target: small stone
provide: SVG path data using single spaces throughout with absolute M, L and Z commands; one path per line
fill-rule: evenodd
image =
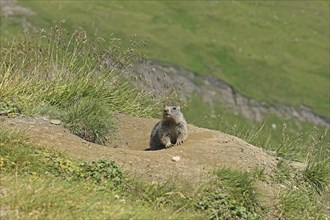
M 181 157 L 179 156 L 174 156 L 170 159 L 172 159 L 172 161 L 177 162 L 181 160 Z
M 53 119 L 49 121 L 51 122 L 50 123 L 55 125 L 59 125 L 62 123 L 60 122 L 62 121 Z
M 276 124 L 272 123 L 271 127 L 272 127 L 273 130 L 276 130 L 277 127 Z

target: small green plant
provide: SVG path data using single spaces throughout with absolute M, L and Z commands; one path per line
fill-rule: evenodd
M 205 193 L 196 204 L 196 209 L 208 213 L 208 218 L 213 220 L 218 219 L 258 219 L 258 215 L 255 213 L 250 211 L 240 203 L 238 202 L 232 197 L 224 192 L 226 190 L 219 190 L 217 191 L 209 192 L 209 194 Z
M 120 167 L 113 161 L 102 159 L 104 160 L 102 160 L 87 162 L 80 163 L 79 165 L 83 170 L 85 174 L 82 176 L 86 179 L 91 179 L 96 182 L 98 183 L 105 182 L 112 182 L 115 186 L 119 186 L 122 183 L 123 179 L 123 174 Z
M 0 101 L 0 115 L 10 115 L 12 113 L 18 113 L 18 109 L 13 104 L 2 101 Z
M 120 167 L 113 161 L 103 159 L 95 161 L 87 161 L 79 162 L 71 160 L 56 153 L 41 152 L 51 169 L 49 170 L 54 170 L 53 174 L 71 181 L 77 181 L 81 180 L 90 181 L 97 184 L 106 184 L 108 183 L 117 188 L 122 182 L 124 177 Z

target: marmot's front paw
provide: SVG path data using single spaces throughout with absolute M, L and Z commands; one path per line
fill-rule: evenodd
M 184 141 L 182 140 L 180 140 L 176 142 L 176 144 L 177 146 L 182 144 Z
M 170 147 L 175 146 L 171 143 L 169 143 L 165 145 L 165 148 L 172 148 Z

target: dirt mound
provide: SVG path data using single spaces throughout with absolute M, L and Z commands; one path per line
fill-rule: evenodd
M 103 146 L 88 142 L 72 134 L 55 121 L 42 117 L 24 117 L 22 116 L 11 118 L 0 116 L 0 126 L 18 129 L 24 131 L 29 141 L 39 145 L 63 152 L 74 158 L 94 160 L 99 159 L 108 159 L 116 161 L 125 170 L 135 175 L 154 182 L 168 181 L 170 179 L 174 180 L 177 184 L 188 184 L 193 187 L 212 178 L 210 174 L 215 167 L 229 167 L 246 171 L 250 171 L 256 167 L 263 168 L 270 176 L 276 168 L 276 158 L 268 154 L 261 149 L 251 145 L 236 137 L 217 131 L 197 127 L 192 125 L 188 125 L 189 136 L 184 144 L 167 149 L 155 151 L 148 151 L 149 136 L 153 127 L 158 120 L 152 119 L 145 119 L 117 114 L 115 118 L 117 130 L 111 137 L 107 146 Z M 257 184 L 261 195 L 260 202 L 266 207 L 272 208 L 276 203 L 276 198 L 279 191 L 279 187 L 266 182 L 258 181 Z
M 20 116 L 15 118 L 1 117 L 0 124 L 2 126 L 17 128 L 24 131 L 30 140 L 40 145 L 59 150 L 77 158 L 96 160 L 94 159 L 104 158 L 114 160 L 125 169 L 154 181 L 161 181 L 173 177 L 190 181 L 198 182 L 216 167 L 229 167 L 249 171 L 257 166 L 262 167 L 269 173 L 276 167 L 276 161 L 274 157 L 269 155 L 259 148 L 255 147 L 236 137 L 217 131 L 201 128 L 191 125 L 188 126 L 189 132 L 189 136 L 186 142 L 182 145 L 167 149 L 155 151 L 147 151 L 151 129 L 158 120 L 152 119 L 145 119 L 121 115 L 116 115 L 116 122 L 117 130 L 112 136 L 106 147 L 88 142 L 72 134 L 67 130 L 59 125 L 52 124 L 49 119 L 41 117 L 24 117 Z M 173 161 L 173 157 L 179 157 L 179 161 Z

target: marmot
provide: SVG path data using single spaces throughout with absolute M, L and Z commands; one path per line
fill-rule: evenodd
M 170 105 L 164 105 L 163 115 L 163 119 L 156 124 L 153 129 L 151 133 L 150 140 L 150 149 L 153 150 L 172 147 L 173 146 L 182 144 L 184 140 L 186 140 L 188 133 L 186 120 L 180 110 L 180 106 Z

